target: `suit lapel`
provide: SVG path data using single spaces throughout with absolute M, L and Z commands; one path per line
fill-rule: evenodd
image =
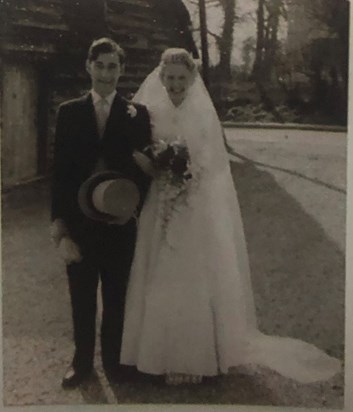
M 85 124 L 85 129 L 90 131 L 89 132 L 88 134 L 93 140 L 97 141 L 100 139 L 99 135 L 96 117 L 91 93 L 90 92 L 83 96 L 83 98 L 84 118 Z
M 117 94 L 116 95 L 112 104 L 109 116 L 106 123 L 105 132 L 103 138 L 105 138 L 113 133 L 117 133 L 117 130 L 121 131 L 125 122 L 125 110 L 126 106 L 122 98 Z
M 107 167 L 109 168 L 121 167 L 125 164 L 130 162 L 131 158 L 131 139 L 129 139 L 130 129 L 129 117 L 127 113 L 127 103 L 120 96 L 116 95 L 111 108 L 110 115 L 107 121 L 105 132 L 102 141 L 102 151 Z

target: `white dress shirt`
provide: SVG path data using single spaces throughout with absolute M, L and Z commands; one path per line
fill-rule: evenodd
M 98 126 L 98 130 L 101 138 L 103 136 L 107 119 L 108 119 L 113 101 L 117 92 L 115 90 L 110 94 L 104 98 L 92 89 L 91 92 L 94 107 Z

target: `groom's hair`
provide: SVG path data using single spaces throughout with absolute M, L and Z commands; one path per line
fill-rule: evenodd
M 125 62 L 125 53 L 123 49 L 113 40 L 106 37 L 104 37 L 93 41 L 89 49 L 88 54 L 88 61 L 91 62 L 97 60 L 98 56 L 103 53 L 117 53 L 119 57 L 120 63 L 122 66 Z

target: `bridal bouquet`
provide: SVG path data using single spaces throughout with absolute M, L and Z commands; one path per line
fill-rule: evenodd
M 190 156 L 187 146 L 181 140 L 177 138 L 174 142 L 168 143 L 163 140 L 158 141 L 155 145 L 153 151 L 154 164 L 155 168 L 161 172 L 158 180 L 161 205 L 161 215 L 163 223 L 162 228 L 163 235 L 166 235 L 168 225 L 173 216 L 177 213 L 179 209 L 187 204 L 187 200 L 189 184 L 190 179 L 192 179 Z
M 170 179 L 170 183 L 175 186 L 182 186 L 188 180 L 192 178 L 192 175 L 190 171 L 190 158 L 187 146 L 183 144 L 177 139 L 174 143 L 167 143 L 161 140 L 154 151 L 154 164 L 157 169 L 168 174 Z

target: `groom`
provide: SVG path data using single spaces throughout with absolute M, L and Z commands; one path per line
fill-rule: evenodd
M 124 378 L 123 369 L 119 364 L 119 360 L 123 323 L 126 287 L 135 246 L 136 226 L 135 219 L 130 219 L 125 225 L 117 225 L 112 222 L 100 222 L 92 220 L 85 216 L 80 209 L 77 198 L 82 183 L 98 170 L 105 169 L 117 171 L 138 185 L 142 201 L 149 185 L 149 179 L 134 162 L 133 155 L 134 151 L 141 151 L 150 144 L 151 133 L 148 112 L 144 106 L 128 103 L 117 94 L 116 87 L 120 76 L 124 69 L 124 52 L 115 42 L 108 38 L 102 38 L 93 42 L 89 50 L 86 67 L 91 79 L 92 89 L 85 96 L 63 103 L 59 109 L 56 128 L 52 193 L 52 238 L 66 261 L 72 309 L 75 349 L 73 360 L 61 383 L 64 388 L 74 388 L 89 377 L 93 370 L 95 342 L 95 329 L 97 305 L 97 286 L 101 280 L 103 309 L 101 332 L 101 351 L 103 367 L 109 379 L 120 381 Z

